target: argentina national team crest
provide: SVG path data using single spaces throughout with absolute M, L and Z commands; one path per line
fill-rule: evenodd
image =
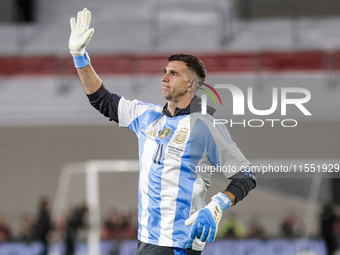
M 188 131 L 188 128 L 184 127 L 182 128 L 181 128 L 179 132 L 177 134 L 174 139 L 174 142 L 177 144 L 183 144 L 185 141 L 187 137 L 189 129 Z

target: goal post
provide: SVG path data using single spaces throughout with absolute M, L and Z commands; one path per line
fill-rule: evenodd
M 328 188 L 331 178 L 337 178 L 331 173 L 322 171 L 318 173 L 307 171 L 310 165 L 330 165 L 339 166 L 339 160 L 321 159 L 258 159 L 251 162 L 254 167 L 285 167 L 295 166 L 303 168 L 304 172 L 294 171 L 289 173 L 283 172 L 278 173 L 274 172 L 263 174 L 257 171 L 257 176 L 261 181 L 261 185 L 255 191 L 250 193 L 250 199 L 234 208 L 230 208 L 230 212 L 236 212 L 241 220 L 248 221 L 252 215 L 262 215 L 266 220 L 263 224 L 269 233 L 276 233 L 275 224 L 279 224 L 288 206 L 293 208 L 305 221 L 305 237 L 309 238 L 317 232 L 315 222 L 321 204 L 320 195 L 328 194 Z M 51 214 L 53 220 L 61 219 L 65 215 L 70 199 L 86 202 L 89 210 L 89 230 L 87 234 L 88 254 L 93 255 L 100 255 L 101 210 L 110 205 L 115 205 L 132 208 L 138 204 L 137 185 L 138 180 L 139 160 L 93 160 L 83 162 L 66 164 L 61 170 Z M 212 195 L 225 188 L 226 182 L 225 177 L 220 174 L 215 176 L 214 183 L 208 192 Z M 102 173 L 116 173 L 103 178 L 99 178 Z M 102 189 L 106 185 L 110 185 L 110 191 L 106 192 Z M 288 192 L 292 187 L 296 188 L 295 192 Z M 250 215 L 247 213 L 250 209 L 254 213 Z M 75 187 L 81 182 L 81 188 Z
M 87 237 L 88 249 L 88 254 L 95 255 L 100 255 L 100 235 L 101 223 L 100 200 L 99 173 L 108 172 L 139 172 L 139 165 L 138 160 L 93 160 L 89 161 L 76 163 L 67 163 L 61 170 L 51 214 L 53 220 L 62 218 L 65 212 L 71 178 L 83 175 L 85 178 L 85 198 L 89 213 L 88 222 L 89 220 L 89 229 Z

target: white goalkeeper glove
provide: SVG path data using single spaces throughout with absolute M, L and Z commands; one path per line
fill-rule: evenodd
M 73 16 L 70 20 L 71 32 L 69 40 L 69 50 L 73 58 L 75 66 L 77 69 L 86 67 L 90 62 L 90 59 L 85 49 L 92 37 L 94 33 L 94 29 L 89 27 L 91 27 L 91 12 L 85 8 L 83 10 L 78 12 L 77 21 Z
M 192 241 L 196 237 L 203 242 L 207 241 L 212 242 L 214 241 L 217 233 L 219 223 L 221 219 L 223 211 L 231 206 L 232 204 L 231 200 L 223 193 L 219 193 L 212 197 L 212 201 L 207 205 L 203 208 L 199 210 L 189 217 L 184 223 L 188 226 L 192 225 L 191 231 L 189 235 Z

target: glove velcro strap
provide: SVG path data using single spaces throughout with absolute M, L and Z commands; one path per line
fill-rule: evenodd
M 90 61 L 90 59 L 86 51 L 82 56 L 73 56 L 73 58 L 74 64 L 77 69 L 80 69 L 85 67 L 89 65 Z
M 232 203 L 228 196 L 223 193 L 220 192 L 218 193 L 214 196 L 211 198 L 216 201 L 217 201 L 220 206 L 222 210 L 223 211 L 230 207 L 232 204 Z

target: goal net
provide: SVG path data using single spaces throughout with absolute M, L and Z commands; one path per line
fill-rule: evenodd
M 89 228 L 87 236 L 88 250 L 88 254 L 95 255 L 100 255 L 101 212 L 113 206 L 117 207 L 121 206 L 129 208 L 133 208 L 137 207 L 138 172 L 139 168 L 138 160 L 94 160 L 86 162 L 70 163 L 62 168 L 58 183 L 56 194 L 52 210 L 52 219 L 56 220 L 61 219 L 66 213 L 70 204 L 76 201 L 84 201 L 88 208 L 89 212 L 88 218 Z M 110 186 L 111 192 L 100 192 L 106 187 Z M 105 175 L 105 173 L 111 173 L 113 172 L 117 174 Z

